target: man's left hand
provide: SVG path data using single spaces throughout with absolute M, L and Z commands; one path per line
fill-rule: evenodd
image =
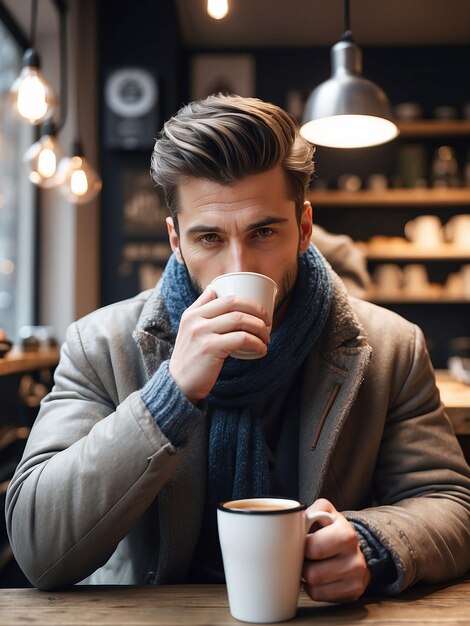
M 308 511 L 326 511 L 335 515 L 336 519 L 332 524 L 323 527 L 308 535 L 306 544 L 305 559 L 302 574 L 306 593 L 315 601 L 339 602 L 348 602 L 357 600 L 365 591 L 371 578 L 364 556 L 359 546 L 357 535 L 352 524 L 326 499 L 320 499 L 310 506 Z

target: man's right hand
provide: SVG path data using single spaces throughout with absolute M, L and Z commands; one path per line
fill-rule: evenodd
M 256 351 L 262 356 L 266 355 L 272 321 L 258 304 L 252 301 L 231 296 L 218 298 L 210 284 L 201 295 L 182 315 L 179 329 L 169 366 L 169 372 L 184 395 L 195 404 L 206 397 L 210 392 L 218 377 L 227 356 L 232 352 L 239 349 Z

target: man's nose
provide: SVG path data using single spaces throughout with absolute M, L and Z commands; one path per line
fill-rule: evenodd
M 256 269 L 253 265 L 253 261 L 252 256 L 246 246 L 245 246 L 239 242 L 233 242 L 229 247 L 227 262 L 228 268 L 226 273 L 237 272 L 256 271 Z

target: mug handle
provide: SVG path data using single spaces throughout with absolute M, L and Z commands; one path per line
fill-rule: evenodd
M 313 523 L 320 520 L 324 520 L 328 523 L 322 524 L 325 526 L 329 525 L 336 521 L 336 516 L 332 514 L 325 511 L 320 511 L 312 512 L 314 511 L 306 513 L 305 512 L 306 532 L 308 533 Z

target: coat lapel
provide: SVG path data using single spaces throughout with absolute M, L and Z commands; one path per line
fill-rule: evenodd
M 309 505 L 319 497 L 334 448 L 362 382 L 371 357 L 372 350 L 366 341 L 363 331 L 350 305 L 344 288 L 337 277 L 333 274 L 333 285 L 334 293 L 332 309 L 329 320 L 321 339 L 306 361 L 302 376 L 299 436 L 299 492 L 301 500 Z

